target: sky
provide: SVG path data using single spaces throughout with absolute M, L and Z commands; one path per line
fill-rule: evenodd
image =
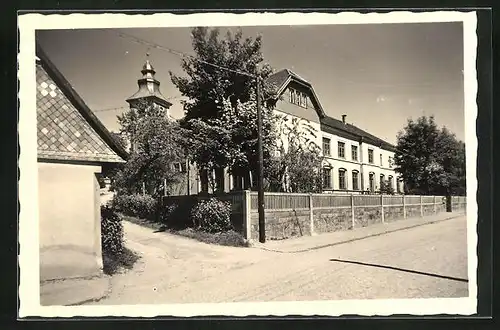
M 263 40 L 262 52 L 265 61 L 277 71 L 284 68 L 289 68 L 312 84 L 327 115 L 339 119 L 346 113 L 346 121 L 391 143 L 396 143 L 397 133 L 406 125 L 408 118 L 434 115 L 437 125 L 448 127 L 459 139 L 464 140 L 463 27 L 461 22 L 441 23 L 354 24 L 338 25 L 246 26 L 241 28 L 245 37 L 255 37 L 261 33 Z M 182 76 L 181 60 L 178 56 L 119 35 L 118 31 L 194 56 L 191 44 L 190 28 L 176 28 L 37 30 L 37 40 L 49 57 L 107 128 L 113 131 L 118 131 L 117 117 L 129 105 L 124 101 L 138 90 L 137 81 L 141 76 L 140 71 L 149 52 L 149 59 L 156 70 L 162 94 L 173 103 L 169 113 L 177 119 L 183 116 L 180 93 L 170 80 L 169 71 Z M 221 28 L 222 35 L 229 28 Z

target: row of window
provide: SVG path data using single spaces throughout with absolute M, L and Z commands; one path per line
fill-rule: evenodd
M 323 154 L 326 156 L 331 156 L 331 139 L 323 137 Z M 346 149 L 345 142 L 340 142 L 339 140 L 338 145 L 338 157 L 345 159 L 346 157 Z M 351 160 L 358 161 L 358 146 L 354 145 L 351 145 Z M 368 163 L 374 164 L 374 149 L 368 149 Z M 388 161 L 389 167 L 393 168 L 392 167 L 393 162 L 392 157 L 389 156 Z M 380 153 L 380 166 L 383 166 L 383 157 Z
M 347 190 L 347 183 L 348 177 L 346 169 L 342 168 L 338 170 L 338 183 L 339 190 Z M 332 189 L 332 168 L 323 168 L 323 187 L 326 189 Z M 358 171 L 354 170 L 351 175 L 352 185 L 350 190 L 361 190 L 359 184 L 360 180 Z M 380 188 L 376 186 L 375 179 L 375 173 L 369 173 L 369 185 L 368 189 L 371 191 L 375 191 L 375 190 Z M 384 182 L 388 183 L 390 189 L 393 189 L 393 177 L 389 176 L 387 181 L 385 179 L 385 175 L 380 173 L 380 179 L 379 183 Z M 397 191 L 400 192 L 400 186 L 401 185 L 397 184 Z
M 307 108 L 307 98 L 308 100 L 307 94 L 291 88 L 289 89 L 290 95 L 290 103 L 295 104 L 302 107 Z

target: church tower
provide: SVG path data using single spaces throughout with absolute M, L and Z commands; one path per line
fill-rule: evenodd
M 143 77 L 137 81 L 139 89 L 137 92 L 126 100 L 129 105 L 131 109 L 137 109 L 137 104 L 141 102 L 147 101 L 151 101 L 157 106 L 161 107 L 162 111 L 163 109 L 168 118 L 171 118 L 168 111 L 172 104 L 161 94 L 159 87 L 160 87 L 160 83 L 155 77 L 156 72 L 149 60 L 149 52 L 146 57 L 148 57 L 141 71 Z

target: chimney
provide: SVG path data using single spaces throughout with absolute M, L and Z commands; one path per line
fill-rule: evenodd
M 346 116 L 344 113 L 342 116 L 342 121 L 345 125 L 346 123 L 345 118 L 346 120 Z

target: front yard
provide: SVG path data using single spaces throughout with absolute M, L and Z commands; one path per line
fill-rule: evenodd
M 170 234 L 176 235 L 196 240 L 205 243 L 225 246 L 242 247 L 248 247 L 249 245 L 247 241 L 238 233 L 232 230 L 224 232 L 212 233 L 205 232 L 201 230 L 190 228 L 179 230 L 170 229 L 159 223 L 130 216 L 123 216 L 124 220 L 153 230 L 153 232 L 166 232 Z

